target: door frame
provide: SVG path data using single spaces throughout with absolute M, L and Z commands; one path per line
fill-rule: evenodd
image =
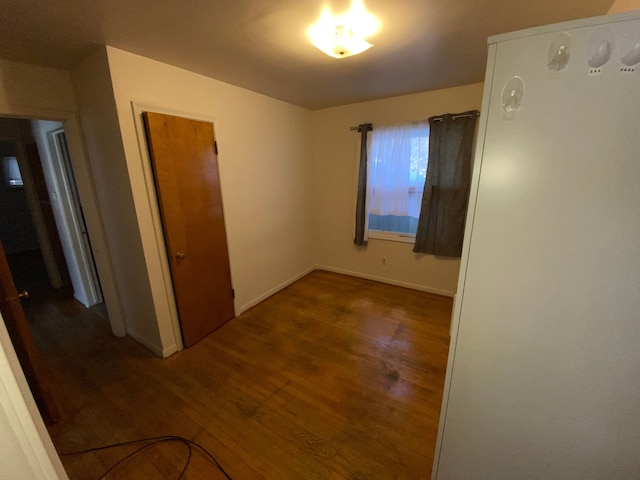
M 144 206 L 152 220 L 154 242 L 143 243 L 147 265 L 152 266 L 154 270 L 162 272 L 160 276 L 150 276 L 150 281 L 154 298 L 156 312 L 164 310 L 169 312 L 169 323 L 174 335 L 178 352 L 184 348 L 180 324 L 171 274 L 156 192 L 152 168 L 142 115 L 143 112 L 150 112 L 176 116 L 213 124 L 215 134 L 220 121 L 217 117 L 175 110 L 139 102 L 132 101 L 131 105 L 139 150 L 140 166 L 143 174 L 146 193 L 146 201 Z M 218 164 L 223 207 L 224 212 L 224 181 Z M 231 282 L 234 286 L 233 270 L 230 264 Z M 234 315 L 238 314 L 234 301 Z M 157 319 L 160 323 L 160 315 Z
M 84 299 L 87 303 L 80 301 L 87 307 L 97 304 L 103 300 L 94 266 L 94 262 L 85 237 L 88 236 L 88 232 L 83 236 L 83 223 L 81 201 L 77 194 L 78 188 L 70 156 L 63 154 L 58 139 L 61 133 L 66 136 L 65 128 L 56 128 L 45 133 L 50 152 L 53 177 L 59 196 L 58 200 L 62 223 L 62 228 L 66 229 L 70 240 L 69 245 L 71 259 L 66 260 L 75 263 L 84 291 Z M 67 169 L 71 167 L 71 173 Z M 75 193 L 73 187 L 75 183 Z
M 99 277 L 112 331 L 115 336 L 122 337 L 127 334 L 124 310 L 116 279 L 109 247 L 103 225 L 89 161 L 85 153 L 84 140 L 80 126 L 80 122 L 76 112 L 24 106 L 3 105 L 0 109 L 0 116 L 32 120 L 36 119 L 57 121 L 62 122 L 65 130 L 71 162 L 75 173 L 79 196 L 83 206 L 88 230 L 91 241 Z

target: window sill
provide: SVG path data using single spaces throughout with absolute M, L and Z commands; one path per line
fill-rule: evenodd
M 377 231 L 369 231 L 368 239 L 376 239 L 406 243 L 415 243 L 415 235 L 398 233 L 391 232 Z

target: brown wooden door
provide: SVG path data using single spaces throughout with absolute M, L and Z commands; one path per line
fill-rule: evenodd
M 167 251 L 184 344 L 189 347 L 229 320 L 234 317 L 233 296 L 214 136 L 213 125 L 209 123 L 156 113 L 147 112 L 143 114 Z
M 0 241 L 0 311 L 17 355 L 32 393 L 44 421 L 48 424 L 54 423 L 60 418 L 48 385 L 46 369 L 34 343 L 29 324 L 22 308 L 20 296 L 25 296 L 26 291 L 19 295 L 14 284 L 11 272 L 7 261 L 2 243 Z

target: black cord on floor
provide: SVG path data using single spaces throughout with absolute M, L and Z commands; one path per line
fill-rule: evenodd
M 184 444 L 188 449 L 188 455 L 184 467 L 176 480 L 181 480 L 184 476 L 191 462 L 193 447 L 195 447 L 205 455 L 218 469 L 223 474 L 227 480 L 233 480 L 212 454 L 208 450 L 198 443 L 182 437 L 170 435 L 172 436 L 166 436 L 154 437 L 124 442 L 72 452 L 59 453 L 60 456 L 71 456 L 80 455 L 103 450 L 131 445 L 144 444 L 124 457 L 107 469 L 97 480 L 102 480 L 111 472 L 116 468 L 142 451 L 158 444 L 165 442 L 178 442 Z

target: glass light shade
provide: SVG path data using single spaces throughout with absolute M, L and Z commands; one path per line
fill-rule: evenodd
M 373 45 L 364 39 L 377 32 L 379 25 L 377 19 L 367 12 L 361 0 L 353 0 L 349 11 L 343 15 L 333 16 L 329 8 L 325 6 L 319 20 L 308 28 L 307 34 L 312 44 L 328 55 L 335 58 L 343 58 L 364 52 Z
M 343 58 L 361 53 L 373 46 L 373 45 L 362 38 L 355 35 L 353 31 L 342 26 L 337 26 L 332 36 L 327 36 L 320 38 L 311 39 L 313 45 L 328 55 L 335 58 Z

